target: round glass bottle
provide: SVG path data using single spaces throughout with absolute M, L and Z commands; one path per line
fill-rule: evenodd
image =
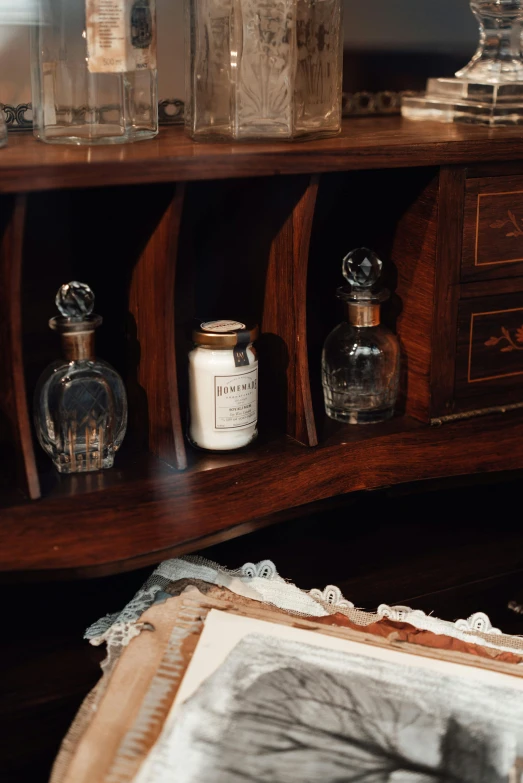
M 258 360 L 256 351 L 252 344 L 258 335 L 258 328 L 248 329 L 240 322 L 223 320 L 203 323 L 200 328 L 193 331 L 194 348 L 189 354 L 189 408 L 190 412 L 189 441 L 198 448 L 214 451 L 225 451 L 239 449 L 251 443 L 257 437 L 258 397 Z
M 35 390 L 34 419 L 38 439 L 45 452 L 52 458 L 55 468 L 61 473 L 87 472 L 113 467 L 115 453 L 122 443 L 127 428 L 127 400 L 125 388 L 120 376 L 110 365 L 94 356 L 94 331 L 102 322 L 102 318 L 92 313 L 95 297 L 87 285 L 74 281 L 61 287 L 56 296 L 56 303 L 61 315 L 50 320 L 49 326 L 60 333 L 65 357 L 54 362 L 42 373 Z
M 38 4 L 39 23 L 31 30 L 32 96 L 34 136 L 45 142 L 82 145 L 125 143 L 154 137 L 158 130 L 157 76 L 156 63 L 156 21 L 155 0 L 47 0 Z
M 399 343 L 397 337 L 387 328 L 380 323 L 380 304 L 390 296 L 386 289 L 376 290 L 376 285 L 382 269 L 382 261 L 372 252 L 364 247 L 348 253 L 343 262 L 343 274 L 351 286 L 338 289 L 337 296 L 347 304 L 347 320 L 338 325 L 325 340 L 322 358 L 322 379 L 326 412 L 329 417 L 340 422 L 352 424 L 374 423 L 386 420 L 393 416 L 398 394 L 399 380 Z

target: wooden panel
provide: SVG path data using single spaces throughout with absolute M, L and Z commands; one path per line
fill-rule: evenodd
M 459 307 L 458 344 L 455 399 L 461 402 L 460 408 L 467 406 L 478 408 L 523 401 L 523 290 L 519 292 L 462 300 Z M 522 282 L 518 287 L 523 289 Z
M 518 160 L 521 156 L 521 128 L 491 128 L 469 125 L 411 121 L 398 117 L 363 117 L 344 120 L 341 134 L 333 138 L 292 144 L 287 142 L 255 143 L 195 143 L 188 138 L 181 127 L 163 128 L 155 140 L 120 146 L 80 147 L 42 144 L 27 134 L 12 134 L 0 158 L 0 192 L 24 192 L 40 190 L 163 182 L 232 178 L 283 174 L 449 165 L 475 162 Z
M 148 445 L 153 454 L 180 469 L 184 469 L 187 465 L 183 430 L 181 424 L 178 395 L 175 347 L 174 285 L 179 232 L 184 198 L 184 187 L 180 185 L 174 189 L 166 208 L 133 270 L 130 294 L 130 310 L 135 321 L 137 342 L 139 347 L 138 381 L 147 396 Z
M 0 354 L 2 365 L 0 376 L 0 410 L 8 423 L 12 451 L 9 458 L 17 463 L 18 471 L 18 486 L 33 499 L 40 497 L 40 486 L 35 461 L 26 394 L 22 349 L 21 292 L 24 231 L 26 212 L 26 197 L 20 196 L 8 202 L 3 202 L 0 206 Z
M 312 404 L 309 375 L 307 345 L 307 276 L 310 238 L 319 182 L 318 176 L 307 179 L 299 190 L 297 199 L 291 213 L 284 222 L 272 242 L 267 272 L 262 330 L 266 340 L 269 335 L 281 339 L 281 348 L 278 352 L 279 362 L 270 369 L 274 377 L 285 381 L 287 434 L 305 445 L 314 446 L 318 444 Z
M 462 280 L 490 279 L 523 275 L 523 176 L 511 176 L 509 177 L 494 177 L 468 180 L 466 189 Z
M 431 340 L 433 319 L 438 213 L 438 177 L 432 173 L 428 182 L 400 219 L 395 233 L 392 260 L 396 265 L 398 277 L 396 291 L 401 301 L 401 311 L 397 321 L 402 353 L 402 378 L 401 387 L 403 398 L 403 406 L 408 414 L 423 421 L 430 421 L 430 376 L 432 349 Z
M 310 450 L 287 438 L 270 446 L 254 450 L 242 460 L 213 469 L 207 456 L 203 466 L 156 476 L 152 470 L 133 480 L 127 480 L 122 454 L 119 470 L 120 482 L 109 489 L 77 494 L 74 480 L 61 482 L 62 494 L 2 510 L 3 545 L 0 551 L 0 571 L 4 580 L 99 576 L 133 569 L 168 557 L 196 551 L 203 546 L 232 538 L 266 525 L 272 515 L 340 494 L 430 478 L 523 468 L 523 415 L 520 411 L 446 424 L 441 427 L 432 427 L 405 420 L 405 430 L 398 432 L 395 420 L 368 428 L 344 428 L 336 442 Z
M 447 167 L 442 169 L 440 175 L 440 207 L 438 223 L 438 234 L 436 276 L 436 290 L 431 339 L 432 347 L 431 388 L 431 418 L 443 415 L 450 415 L 453 411 L 453 395 L 455 379 L 455 370 L 457 319 L 458 286 L 462 245 L 465 173 L 462 168 Z

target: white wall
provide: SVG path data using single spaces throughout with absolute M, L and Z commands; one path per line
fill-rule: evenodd
M 473 51 L 477 40 L 477 29 L 469 7 L 469 0 L 345 0 L 345 19 L 344 28 L 346 45 L 359 49 L 389 49 L 435 51 Z M 184 87 L 183 67 L 184 57 L 183 22 L 183 0 L 157 0 L 159 45 L 159 93 L 161 97 L 183 97 Z M 30 101 L 28 27 L 0 24 L 0 102 L 14 104 Z M 2 2 L 11 5 L 21 0 L 0 0 L 0 12 Z

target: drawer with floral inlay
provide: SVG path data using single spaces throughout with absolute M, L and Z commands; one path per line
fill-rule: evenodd
M 463 281 L 481 280 L 503 278 L 523 275 L 523 176 L 477 178 L 467 180 L 464 207 L 463 241 L 461 277 Z
M 458 309 L 458 327 L 455 384 L 455 410 L 472 410 L 523 402 L 523 280 L 513 281 L 516 288 L 521 286 L 522 291 L 470 298 L 461 298 Z

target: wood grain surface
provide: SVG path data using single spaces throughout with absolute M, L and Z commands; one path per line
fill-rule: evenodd
M 167 471 L 161 462 L 156 476 L 153 464 L 132 480 L 127 480 L 125 466 L 121 459 L 118 479 L 110 486 L 94 485 L 80 494 L 78 476 L 61 483 L 61 492 L 35 503 L 27 503 L 2 510 L 2 535 L 5 543 L 0 553 L 0 568 L 3 579 L 101 576 L 128 570 L 240 535 L 265 524 L 271 515 L 340 494 L 416 480 L 506 469 L 508 460 L 512 469 L 523 468 L 523 416 L 520 412 L 483 418 L 480 426 L 473 420 L 433 428 L 407 419 L 401 424 L 396 420 L 371 428 L 343 428 L 322 447 L 309 450 L 287 438 L 233 457 L 233 464 L 224 464 L 222 456 L 212 470 L 212 459 L 207 457 L 184 472 Z
M 40 487 L 34 453 L 26 392 L 22 342 L 23 336 L 22 328 L 21 297 L 24 236 L 27 202 L 25 196 L 17 196 L 7 202 L 4 198 L 0 203 L 0 359 L 2 366 L 0 372 L 0 413 L 7 419 L 9 434 L 5 458 L 7 473 L 7 464 L 15 462 L 17 486 L 34 500 L 40 496 Z
M 307 283 L 309 246 L 319 181 L 318 177 L 307 178 L 298 186 L 292 210 L 276 234 L 271 244 L 265 286 L 265 295 L 262 324 L 262 333 L 280 340 L 284 350 L 279 352 L 281 361 L 271 367 L 274 380 L 280 379 L 285 385 L 286 433 L 308 447 L 318 444 L 311 397 L 307 344 Z
M 522 156 L 523 148 L 520 128 L 489 129 L 477 126 L 410 121 L 399 117 L 369 117 L 344 120 L 341 135 L 330 139 L 292 143 L 194 143 L 186 136 L 183 127 L 163 128 L 156 139 L 122 146 L 81 147 L 42 144 L 28 134 L 11 134 L 9 144 L 0 157 L 0 192 L 24 192 L 47 189 L 89 187 L 103 185 L 164 182 L 352 170 L 459 164 L 477 162 L 516 160 Z
M 491 296 L 462 299 L 459 308 L 455 399 L 461 401 L 461 410 L 466 404 L 476 408 L 523 402 L 523 280 L 512 280 L 513 286 L 511 293 L 496 293 L 496 283 L 491 282 Z M 515 290 L 519 281 L 520 291 Z
M 523 176 L 502 176 L 467 179 L 464 216 L 462 280 L 466 281 L 494 279 L 519 276 L 523 275 Z
M 184 185 L 177 185 L 168 196 L 163 213 L 151 232 L 149 239 L 132 272 L 129 309 L 136 331 L 136 338 L 139 348 L 138 381 L 147 398 L 148 448 L 158 457 L 182 470 L 187 466 L 184 436 L 180 416 L 176 367 L 175 336 L 175 276 L 180 228 L 184 199 Z

